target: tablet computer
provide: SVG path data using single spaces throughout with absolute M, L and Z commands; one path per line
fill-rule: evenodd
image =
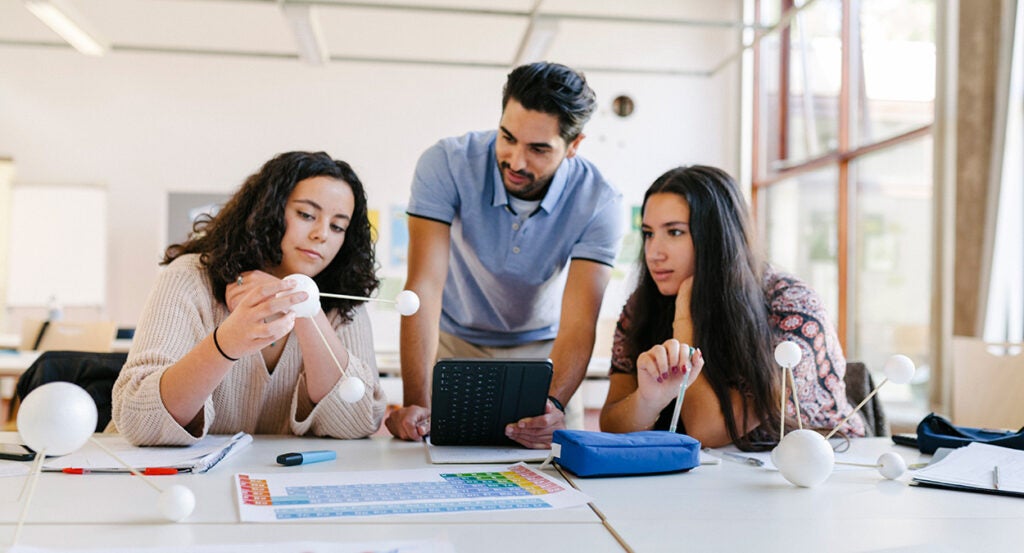
M 552 374 L 552 362 L 547 359 L 442 359 L 435 364 L 432 380 L 430 441 L 435 445 L 519 445 L 505 436 L 505 426 L 526 417 L 542 415 L 545 410 Z

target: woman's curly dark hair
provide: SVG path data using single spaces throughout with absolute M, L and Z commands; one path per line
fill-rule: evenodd
M 167 248 L 161 264 L 167 264 L 183 254 L 198 253 L 212 283 L 216 299 L 225 304 L 225 287 L 244 271 L 262 270 L 279 265 L 282 261 L 281 243 L 285 232 L 285 207 L 291 193 L 299 182 L 311 177 L 326 176 L 341 180 L 350 186 L 355 200 L 354 210 L 341 249 L 329 265 L 313 278 L 320 290 L 358 296 L 370 296 L 378 287 L 374 247 L 365 191 L 363 185 L 349 164 L 332 158 L 324 152 L 289 152 L 278 155 L 264 164 L 258 172 L 248 177 L 239 190 L 215 216 L 202 216 L 193 225 L 194 237 L 181 244 L 174 244 Z M 321 306 L 326 312 L 334 308 L 344 321 L 351 321 L 354 308 L 363 301 L 321 297 Z

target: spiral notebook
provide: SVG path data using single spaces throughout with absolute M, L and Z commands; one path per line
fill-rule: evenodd
M 952 450 L 943 458 L 916 472 L 913 478 L 913 485 L 1020 497 L 1024 497 L 1024 451 L 975 442 L 965 447 Z
M 253 436 L 240 432 L 234 435 L 208 435 L 191 446 L 151 447 L 133 447 L 123 436 L 98 434 L 94 438 L 116 454 L 121 459 L 137 470 L 152 469 L 172 469 L 180 473 L 204 473 L 253 442 Z M 85 473 L 130 473 L 126 468 L 90 440 L 77 451 L 64 456 L 49 458 L 44 462 L 42 470 L 47 472 L 78 471 Z

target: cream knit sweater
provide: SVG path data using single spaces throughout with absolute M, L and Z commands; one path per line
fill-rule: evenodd
M 366 395 L 356 403 L 346 403 L 339 397 L 337 386 L 314 407 L 305 390 L 302 353 L 297 340 L 290 335 L 273 373 L 269 372 L 259 351 L 238 360 L 206 401 L 201 418 L 201 433 L 194 435 L 177 423 L 164 406 L 160 394 L 160 381 L 164 371 L 191 350 L 228 316 L 227 307 L 214 299 L 211 284 L 197 254 L 180 256 L 163 270 L 139 320 L 131 350 L 112 392 L 113 421 L 118 431 L 135 445 L 190 445 L 207 434 L 229 434 L 237 432 L 326 436 L 338 438 L 358 438 L 368 436 L 378 429 L 384 413 L 386 401 L 379 382 L 369 318 L 364 305 L 356 308 L 352 322 L 341 325 L 339 317 L 329 317 L 349 355 L 347 374 L 361 378 L 367 385 Z M 296 420 L 296 412 L 311 413 L 303 420 Z

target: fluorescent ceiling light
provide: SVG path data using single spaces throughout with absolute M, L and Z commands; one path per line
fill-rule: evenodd
M 289 4 L 282 4 L 282 10 L 291 25 L 301 60 L 311 65 L 324 65 L 329 60 L 330 56 L 327 46 L 320 29 L 319 22 L 313 6 L 306 4 L 295 5 Z
M 25 6 L 33 14 L 80 53 L 93 56 L 101 56 L 109 49 L 109 45 L 91 30 L 90 26 L 82 16 L 68 3 L 63 0 L 25 0 Z
M 544 59 L 559 30 L 559 19 L 550 17 L 535 17 L 531 22 L 521 43 L 516 57 L 515 66 L 540 61 Z

